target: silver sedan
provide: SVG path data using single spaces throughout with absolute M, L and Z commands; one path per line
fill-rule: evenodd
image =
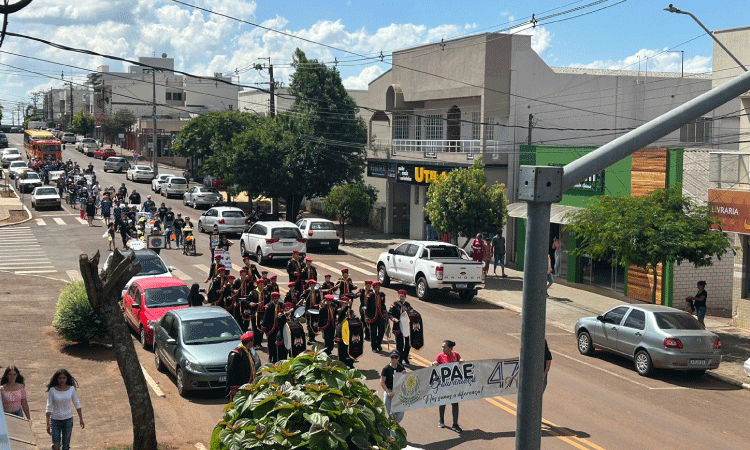
M 656 368 L 687 370 L 697 376 L 702 375 L 708 369 L 716 369 L 721 361 L 721 341 L 717 335 L 704 329 L 693 316 L 684 311 L 660 305 L 620 305 L 597 317 L 586 317 L 578 320 L 575 327 L 578 349 L 581 354 L 592 355 L 596 348 L 624 356 L 634 361 L 636 371 L 643 376 L 650 376 Z

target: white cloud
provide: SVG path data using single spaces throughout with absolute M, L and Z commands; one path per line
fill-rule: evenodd
M 682 54 L 675 52 L 665 52 L 657 50 L 646 49 L 642 49 L 637 52 L 624 58 L 617 60 L 598 60 L 588 63 L 572 63 L 569 67 L 593 68 L 615 70 L 638 70 L 654 72 L 672 72 L 679 73 L 682 69 Z M 687 73 L 710 73 L 712 69 L 712 58 L 698 55 L 684 60 L 684 71 Z
M 347 77 L 343 81 L 344 88 L 353 89 L 366 90 L 370 82 L 385 72 L 378 66 L 369 66 L 360 72 L 359 75 Z
M 551 47 L 552 33 L 542 26 L 532 27 L 527 22 L 512 29 L 507 33 L 523 35 L 531 35 L 531 47 L 537 54 L 541 55 Z M 508 21 L 514 21 L 513 17 L 511 16 Z

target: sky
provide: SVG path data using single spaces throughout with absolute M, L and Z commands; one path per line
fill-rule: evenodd
M 313 1 L 275 0 L 33 0 L 29 6 L 9 16 L 8 32 L 44 39 L 56 44 L 134 60 L 141 56 L 167 55 L 175 59 L 175 68 L 196 75 L 226 74 L 248 88 L 268 79 L 268 73 L 254 69 L 255 64 L 273 62 L 275 79 L 288 85 L 292 55 L 297 46 L 309 57 L 337 67 L 347 88 L 366 89 L 368 83 L 389 69 L 390 54 L 394 50 L 478 33 L 497 32 L 532 34 L 532 46 L 549 66 L 639 70 L 680 72 L 684 52 L 684 72 L 711 73 L 713 41 L 689 16 L 664 12 L 669 3 L 651 0 L 587 0 L 465 1 L 424 0 L 392 1 L 319 0 Z M 60 87 L 69 81 L 80 85 L 99 65 L 109 65 L 111 71 L 127 72 L 127 64 L 100 56 L 76 53 L 15 36 L 6 36 L 0 51 L 0 104 L 4 107 L 3 123 L 12 123 L 11 110 L 30 104 L 33 93 Z M 692 13 L 711 30 L 750 26 L 746 0 L 680 0 L 673 6 Z M 532 14 L 537 23 L 531 26 Z

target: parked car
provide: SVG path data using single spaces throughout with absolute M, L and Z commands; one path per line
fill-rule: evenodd
M 21 127 L 14 126 L 10 128 L 10 133 L 23 133 L 23 128 Z
M 30 170 L 26 162 L 21 160 L 12 161 L 9 166 L 8 171 L 9 169 L 9 178 L 13 179 L 23 170 Z
M 279 258 L 290 258 L 294 250 L 302 253 L 306 253 L 306 239 L 304 239 L 299 228 L 291 222 L 283 221 L 277 221 L 275 222 L 257 222 L 241 235 L 240 242 L 240 250 L 243 257 L 247 255 L 254 254 L 258 262 L 262 264 L 268 259 Z
M 99 159 L 106 160 L 107 158 L 117 156 L 117 155 L 114 149 L 110 147 L 106 147 L 102 148 L 99 148 L 95 150 L 94 151 L 94 155 L 93 155 L 95 159 Z
M 84 152 L 84 145 L 87 144 L 96 144 L 98 148 L 98 145 L 95 139 L 91 138 L 83 138 L 79 141 L 76 141 L 76 150 L 80 152 Z
M 129 167 L 126 173 L 126 179 L 134 181 L 144 181 L 151 182 L 154 178 L 154 173 L 153 169 L 149 166 L 141 165 L 134 165 L 136 166 Z
M 18 161 L 23 159 L 21 154 L 17 148 L 7 148 L 3 150 L 0 158 L 3 167 L 8 167 L 12 161 Z
M 30 170 L 22 173 L 15 177 L 15 185 L 16 189 L 22 193 L 28 192 L 32 192 L 35 188 L 43 185 L 43 182 L 38 173 Z
M 137 280 L 130 285 L 122 299 L 122 304 L 125 320 L 139 335 L 139 339 L 143 348 L 147 348 L 153 344 L 154 326 L 166 313 L 172 310 L 184 308 L 188 306 L 187 300 L 190 290 L 185 282 L 177 278 L 155 277 Z
M 169 311 L 155 324 L 153 349 L 156 368 L 160 371 L 168 370 L 175 376 L 178 393 L 186 397 L 191 390 L 225 389 L 227 372 L 227 354 L 240 344 L 241 330 L 234 318 L 221 307 L 211 306 L 202 306 Z M 260 358 L 254 360 L 256 369 L 260 368 Z
M 415 286 L 417 297 L 421 300 L 429 298 L 435 290 L 451 291 L 456 292 L 463 301 L 471 301 L 476 294 L 478 289 L 482 289 L 484 282 L 483 263 L 471 260 L 463 250 L 452 244 L 433 241 L 407 241 L 396 247 L 380 254 L 377 263 L 378 280 L 386 287 L 392 280 Z
M 31 202 L 32 208 L 38 210 L 41 208 L 50 208 L 61 209 L 61 199 L 57 188 L 50 186 L 41 186 L 35 188 L 32 193 Z
M 175 175 L 167 173 L 160 173 L 157 177 L 152 180 L 151 184 L 151 188 L 153 192 L 159 193 L 161 188 L 161 184 L 165 182 L 168 178 L 175 176 Z
M 92 139 L 91 141 L 84 140 L 84 141 L 82 145 L 82 152 L 87 156 L 94 156 L 96 151 L 100 148 L 97 142 Z
M 310 219 L 301 219 L 296 225 L 300 228 L 303 235 L 307 240 L 306 244 L 308 249 L 315 247 L 322 248 L 327 248 L 334 252 L 338 252 L 339 240 L 339 233 L 335 225 L 332 221 L 325 219 L 312 218 Z
M 8 146 L 8 139 L 5 133 L 0 132 L 0 148 L 7 148 Z
M 578 349 L 581 354 L 592 355 L 597 348 L 626 357 L 632 360 L 639 375 L 650 376 L 656 368 L 675 369 L 686 370 L 696 375 L 702 375 L 708 369 L 718 368 L 721 361 L 721 342 L 718 335 L 704 329 L 694 316 L 684 311 L 662 305 L 620 305 L 599 316 L 582 318 L 577 321 L 575 328 Z
M 218 201 L 223 201 L 223 197 L 217 189 L 210 187 L 196 186 L 189 189 L 183 196 L 183 204 L 186 206 L 191 206 L 196 209 L 200 206 L 206 206 L 210 207 Z
M 150 249 L 136 250 L 125 249 L 120 252 L 127 258 L 131 253 L 135 252 L 135 258 L 132 264 L 140 263 L 141 267 L 140 271 L 130 279 L 123 290 L 123 295 L 132 283 L 137 280 L 149 277 L 172 277 L 171 271 L 176 270 L 171 266 L 167 267 L 159 255 Z M 110 253 L 102 267 L 102 271 L 107 271 L 113 262 L 114 253 Z
M 75 144 L 77 139 L 76 140 L 76 135 L 73 133 L 63 133 L 61 138 L 61 142 L 64 143 L 68 143 Z
M 166 179 L 160 186 L 159 193 L 169 199 L 171 195 L 181 197 L 188 189 L 188 182 L 186 178 L 177 176 L 173 176 Z
M 124 157 L 114 156 L 110 156 L 105 159 L 103 169 L 104 172 L 110 171 L 110 170 L 115 172 L 120 173 L 124 170 L 130 170 L 130 164 Z
M 200 232 L 219 233 L 232 233 L 241 234 L 248 228 L 248 221 L 244 213 L 241 209 L 234 207 L 223 207 L 214 207 L 209 209 L 199 217 L 197 226 Z
M 743 367 L 744 371 L 749 378 L 750 376 L 750 358 L 748 358 L 744 363 Z
M 203 178 L 203 182 L 204 186 L 208 187 L 212 187 L 219 190 L 225 190 L 227 186 L 226 182 L 219 178 L 215 177 L 211 175 L 205 175 Z

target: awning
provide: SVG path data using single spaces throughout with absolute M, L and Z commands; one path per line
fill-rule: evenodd
M 551 205 L 550 223 L 566 224 L 570 221 L 567 218 L 568 213 L 573 213 L 582 209 L 581 207 L 568 206 L 556 204 Z M 510 217 L 526 219 L 527 217 L 527 202 L 519 202 L 517 203 L 508 204 L 508 213 Z

